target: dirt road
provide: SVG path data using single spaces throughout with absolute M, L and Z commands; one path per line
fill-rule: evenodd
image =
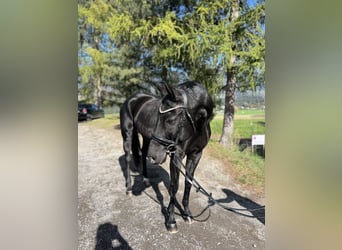
M 124 164 L 121 135 L 118 129 L 111 130 L 95 128 L 85 123 L 78 123 L 78 198 L 79 250 L 136 249 L 187 249 L 265 249 L 265 224 L 264 219 L 249 218 L 224 210 L 216 205 L 208 207 L 207 199 L 201 194 L 192 189 L 190 199 L 190 207 L 196 220 L 190 225 L 183 221 L 181 216 L 177 214 L 178 233 L 174 234 L 167 233 L 164 223 L 165 219 L 162 212 L 163 207 L 168 205 L 169 199 L 167 188 L 169 181 L 168 167 L 166 163 L 161 166 L 149 166 L 149 176 L 151 180 L 152 186 L 147 188 L 142 187 L 142 180 L 139 174 L 132 172 L 134 185 L 133 190 L 134 195 L 130 198 L 125 195 L 125 182 L 122 170 Z M 220 170 L 220 162 L 204 154 L 196 171 L 195 176 L 202 186 L 212 193 L 214 198 L 221 201 L 224 205 L 241 208 L 257 208 L 264 204 L 247 199 L 248 193 L 244 193 L 238 186 L 232 184 L 231 178 Z M 184 179 L 181 175 L 177 199 L 181 201 L 184 185 Z M 256 215 L 260 216 L 264 215 L 264 211 L 258 210 Z

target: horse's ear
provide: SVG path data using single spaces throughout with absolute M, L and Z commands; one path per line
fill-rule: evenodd
M 172 101 L 176 102 L 176 96 L 173 88 L 166 82 L 164 82 L 164 85 L 167 92 L 170 96 Z
M 167 95 L 168 93 L 166 90 L 165 85 L 163 84 L 157 84 L 152 82 L 152 84 L 158 91 L 161 95 L 163 97 Z
M 195 116 L 195 120 L 197 121 L 201 120 L 205 120 L 208 116 L 208 114 L 206 110 L 207 109 L 202 108 L 199 110 L 198 111 Z

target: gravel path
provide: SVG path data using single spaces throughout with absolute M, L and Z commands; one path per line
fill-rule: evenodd
M 161 166 L 149 166 L 149 175 L 153 186 L 143 189 L 141 175 L 132 171 L 134 185 L 133 189 L 134 195 L 130 198 L 125 195 L 125 182 L 122 170 L 123 162 L 122 138 L 118 129 L 111 130 L 95 128 L 85 123 L 78 123 L 78 198 L 79 250 L 93 249 L 98 250 L 121 249 L 206 249 L 265 249 L 265 227 L 263 219 L 248 218 L 222 209 L 216 205 L 208 207 L 207 199 L 201 194 L 192 189 L 190 199 L 190 207 L 194 216 L 199 215 L 191 225 L 184 222 L 181 216 L 176 216 L 178 227 L 178 234 L 168 234 L 164 224 L 165 219 L 162 212 L 162 205 L 167 207 L 169 199 L 167 188 L 169 181 L 168 167 L 166 163 Z M 196 178 L 202 186 L 212 193 L 214 198 L 220 200 L 224 205 L 242 208 L 258 208 L 260 205 L 249 199 L 245 198 L 247 193 L 240 190 L 238 186 L 231 184 L 229 177 L 220 170 L 220 162 L 204 154 L 195 174 Z M 184 185 L 184 178 L 180 176 L 180 186 L 177 197 L 181 202 Z M 257 215 L 263 215 L 264 211 L 259 210 Z

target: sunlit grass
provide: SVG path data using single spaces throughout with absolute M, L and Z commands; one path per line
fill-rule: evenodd
M 216 158 L 224 162 L 226 161 L 228 170 L 233 177 L 235 181 L 244 186 L 249 187 L 258 192 L 264 193 L 265 177 L 265 162 L 264 158 L 256 154 L 252 154 L 250 147 L 240 151 L 238 145 L 235 145 L 233 149 L 227 149 L 218 143 L 221 136 L 223 123 L 223 114 L 215 116 L 211 123 L 212 136 L 208 146 L 210 154 Z M 265 111 L 261 110 L 241 110 L 236 112 L 234 122 L 234 131 L 233 136 L 236 143 L 241 139 L 251 139 L 253 134 L 265 134 Z
M 96 119 L 89 121 L 84 122 L 84 124 L 91 126 L 94 126 L 98 128 L 108 129 L 112 129 L 116 126 L 118 126 L 120 122 L 119 119 L 119 114 L 105 114 L 105 116 L 104 118 Z
M 237 146 L 229 150 L 225 148 L 216 141 L 210 141 L 208 145 L 208 151 L 211 156 L 215 158 L 220 160 L 224 164 L 226 169 L 236 182 L 243 186 L 247 187 L 253 190 L 258 193 L 263 193 L 265 184 L 265 162 L 263 158 L 255 154 L 252 154 L 250 150 L 240 151 Z
M 236 115 L 263 115 L 265 114 L 265 110 L 249 109 L 240 109 L 236 111 Z
M 265 119 L 248 119 L 244 118 L 246 119 L 235 119 L 234 122 L 234 139 L 249 138 L 254 134 L 265 134 Z M 223 117 L 216 117 L 211 121 L 212 139 L 217 141 L 220 137 L 222 132 L 223 122 Z

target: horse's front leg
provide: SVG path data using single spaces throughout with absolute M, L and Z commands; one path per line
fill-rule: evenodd
M 167 210 L 168 211 L 168 215 L 166 219 L 166 225 L 167 229 L 170 233 L 174 233 L 178 232 L 177 226 L 174 213 L 174 208 L 176 200 L 176 194 L 178 190 L 179 180 L 179 169 L 178 169 L 176 164 L 179 164 L 174 161 L 174 156 L 172 156 L 170 164 L 170 174 L 171 178 L 170 187 L 170 201 Z
M 184 209 L 184 214 L 183 216 L 186 222 L 191 223 L 193 218 L 191 212 L 189 208 L 189 201 L 191 186 L 193 185 L 186 179 L 188 178 L 192 181 L 194 174 L 196 168 L 202 155 L 202 151 L 197 153 L 190 155 L 187 156 L 186 167 L 186 171 L 185 186 L 183 198 L 182 202 Z

